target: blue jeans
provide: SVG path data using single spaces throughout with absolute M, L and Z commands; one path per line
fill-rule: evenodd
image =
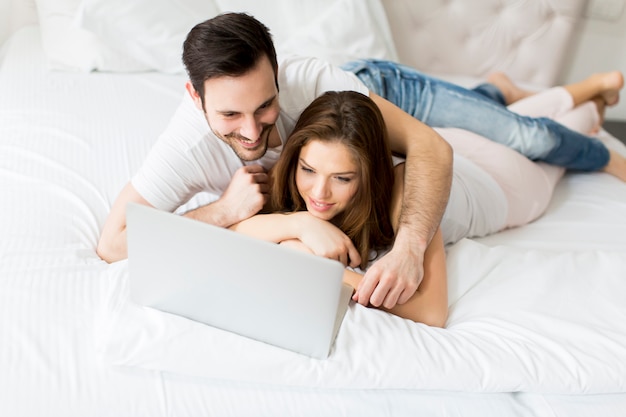
M 494 85 L 484 84 L 472 90 L 428 76 L 413 69 L 393 62 L 378 60 L 359 60 L 343 64 L 343 69 L 355 73 L 370 90 L 395 104 L 422 122 L 432 127 L 452 127 L 465 129 L 507 146 L 534 160 L 539 160 L 573 170 L 594 171 L 604 167 L 609 162 L 609 152 L 605 145 L 597 139 L 575 132 L 548 118 L 533 118 L 520 115 L 507 109 L 502 95 Z

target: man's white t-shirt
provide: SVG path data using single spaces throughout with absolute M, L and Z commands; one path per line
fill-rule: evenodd
M 183 100 L 166 129 L 161 135 L 137 173 L 132 179 L 133 185 L 140 195 L 156 208 L 167 211 L 184 211 L 193 207 L 185 204 L 196 195 L 205 196 L 205 200 L 196 201 L 195 205 L 206 204 L 213 197 L 220 196 L 226 189 L 236 170 L 246 164 L 259 164 L 268 169 L 274 165 L 282 150 L 282 145 L 276 148 L 270 148 L 260 160 L 246 162 L 241 160 L 230 147 L 213 134 L 202 111 L 197 108 L 189 94 L 185 93 Z M 316 98 L 327 91 L 337 91 L 352 90 L 368 95 L 368 89 L 356 76 L 322 60 L 306 57 L 290 57 L 279 63 L 278 77 L 280 112 L 276 127 L 283 144 L 292 131 L 302 111 Z

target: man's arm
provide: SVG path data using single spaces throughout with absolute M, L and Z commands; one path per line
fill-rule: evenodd
M 217 201 L 185 213 L 184 216 L 207 223 L 225 228 L 253 216 L 261 210 L 268 200 L 269 178 L 264 168 L 260 165 L 248 165 L 238 169 L 233 176 L 227 188 Z
M 224 194 L 215 202 L 201 207 L 184 214 L 184 216 L 222 227 L 228 227 L 257 213 L 263 206 L 267 199 L 268 183 L 268 176 L 260 165 L 243 166 L 237 170 Z M 102 231 L 97 248 L 97 254 L 107 262 L 113 262 L 127 258 L 126 223 L 126 206 L 130 202 L 152 206 L 135 188 L 130 181 L 120 193 L 113 205 Z
M 378 307 L 392 308 L 397 304 L 403 304 L 413 295 L 423 279 L 424 269 L 424 253 L 437 229 L 443 215 L 448 200 L 452 178 L 452 150 L 448 143 L 433 130 L 393 104 L 374 93 L 370 93 L 370 97 L 374 100 L 382 112 L 388 131 L 391 148 L 395 152 L 406 155 L 406 172 L 404 178 L 403 199 L 395 241 L 392 250 L 372 265 L 368 270 L 360 284 L 354 299 L 364 305 L 371 304 Z
M 117 197 L 106 220 L 96 249 L 98 256 L 109 263 L 121 260 L 127 258 L 126 225 L 126 205 L 130 202 L 146 205 L 152 207 L 136 190 L 133 186 L 131 182 L 128 182 Z

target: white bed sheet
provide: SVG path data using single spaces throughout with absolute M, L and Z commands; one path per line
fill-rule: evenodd
M 626 305 L 622 302 L 626 287 L 626 187 L 605 174 L 567 174 L 546 214 L 534 224 L 476 241 L 464 240 L 449 250 L 451 315 L 446 331 L 412 323 L 375 310 L 351 306 L 328 361 L 314 360 L 159 312 L 132 307 L 124 298 L 125 262 L 108 266 L 95 255 L 96 240 L 112 201 L 139 164 L 181 99 L 184 77 L 159 74 L 77 74 L 45 72 L 37 27 L 25 28 L 13 37 L 0 66 L 0 215 L 0 414 L 10 416 L 60 416 L 333 415 L 389 416 L 420 415 L 532 416 L 621 415 L 626 407 Z
M 124 302 L 127 298 L 123 289 L 110 299 L 119 305 L 104 314 L 110 330 L 102 335 L 106 360 L 114 364 L 209 378 L 288 386 L 363 389 L 402 389 L 486 392 L 513 392 L 518 391 L 573 394 L 624 392 L 626 387 L 626 335 L 621 325 L 614 328 L 614 322 L 626 322 L 626 310 L 620 305 L 626 286 L 626 258 L 622 253 L 605 251 L 557 252 L 512 249 L 505 246 L 489 247 L 466 240 L 451 248 L 448 260 L 451 310 L 446 330 L 428 327 L 352 303 L 347 313 L 328 360 L 316 360 L 244 338 L 176 316 Z M 604 271 L 601 285 L 590 286 L 589 281 L 599 270 Z M 120 272 L 115 282 L 126 283 L 125 265 L 118 265 Z

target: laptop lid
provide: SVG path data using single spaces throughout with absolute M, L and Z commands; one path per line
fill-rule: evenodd
M 130 203 L 127 208 L 127 230 L 130 297 L 136 303 L 179 315 L 225 330 L 316 358 L 327 357 L 348 305 L 353 290 L 342 282 L 344 267 L 341 263 L 254 238 L 229 230 L 142 205 Z

